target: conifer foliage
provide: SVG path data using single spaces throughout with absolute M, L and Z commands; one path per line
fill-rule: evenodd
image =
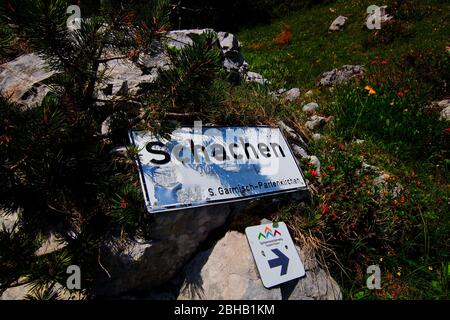
M 83 290 L 89 290 L 94 274 L 102 271 L 99 254 L 100 243 L 108 233 L 115 232 L 128 235 L 145 234 L 149 218 L 146 214 L 137 176 L 135 148 L 128 146 L 125 156 L 116 149 L 127 143 L 126 132 L 132 127 L 138 126 L 153 129 L 164 127 L 175 113 L 199 113 L 204 108 L 219 108 L 221 83 L 220 54 L 215 45 L 216 40 L 212 34 L 197 36 L 192 45 L 180 50 L 168 49 L 172 69 L 160 72 L 159 80 L 153 85 L 142 90 L 142 95 L 132 100 L 126 98 L 120 101 L 98 101 L 96 91 L 105 80 L 99 68 L 115 57 L 105 56 L 105 51 L 114 52 L 119 59 L 125 55 L 134 60 L 141 51 L 152 55 L 152 44 L 168 27 L 168 1 L 150 1 L 152 5 L 114 0 L 101 2 L 100 14 L 82 20 L 80 30 L 67 30 L 67 0 L 20 0 L 4 2 L 2 23 L 13 27 L 16 36 L 24 40 L 31 49 L 42 57 L 57 74 L 51 78 L 51 91 L 40 105 L 26 109 L 9 101 L 7 97 L 0 97 L 0 208 L 7 216 L 19 211 L 19 222 L 12 228 L 0 228 L 0 292 L 11 286 L 26 283 L 32 283 L 33 293 L 29 298 L 44 299 L 58 299 L 53 290 L 56 283 L 65 284 L 67 265 L 78 264 L 83 271 Z M 56 235 L 65 245 L 63 249 L 44 255 L 37 255 L 36 251 L 50 234 Z M 100 133 L 101 124 L 108 116 L 112 119 L 110 132 L 106 135 Z

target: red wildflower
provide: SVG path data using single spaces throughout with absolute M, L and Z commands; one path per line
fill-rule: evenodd
M 282 30 L 272 41 L 273 43 L 279 46 L 283 46 L 287 45 L 290 41 L 292 37 L 291 27 L 285 24 L 282 26 Z
M 419 180 L 417 180 L 416 183 L 417 186 L 420 186 L 421 185 L 421 181 Z
M 382 60 L 381 63 L 381 65 L 387 65 L 389 62 L 386 60 Z
M 400 199 L 401 204 L 404 204 L 405 202 L 405 198 L 403 195 Z
M 313 169 L 309 169 L 309 173 L 310 172 L 312 176 L 317 177 L 318 175 L 317 171 Z
M 397 96 L 399 97 L 403 97 L 407 94 L 403 91 L 399 91 L 398 93 L 397 91 Z
M 128 205 L 128 201 L 126 199 L 122 199 L 120 202 L 120 207 L 122 208 L 126 208 Z
M 414 171 L 412 171 L 411 176 L 411 177 L 415 177 L 416 175 Z
M 342 144 L 338 144 L 340 145 L 338 146 L 340 150 L 344 151 L 345 149 L 345 145 L 341 143 Z
M 445 133 L 449 133 L 450 135 L 450 127 L 448 128 L 443 129 L 444 134 Z
M 373 65 L 377 64 L 377 61 L 375 60 L 371 60 L 370 64 L 371 62 L 371 65 Z
M 320 206 L 321 207 L 322 215 L 324 215 L 328 210 L 328 205 L 325 203 Z

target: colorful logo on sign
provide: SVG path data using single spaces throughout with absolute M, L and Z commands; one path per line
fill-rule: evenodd
M 278 230 L 274 230 L 276 231 L 274 232 L 271 231 L 273 230 L 268 227 L 266 227 L 263 233 L 260 232 L 258 236 L 258 240 L 260 240 L 262 238 L 267 239 L 271 236 L 272 237 L 276 237 L 277 235 L 281 236 L 281 234 Z

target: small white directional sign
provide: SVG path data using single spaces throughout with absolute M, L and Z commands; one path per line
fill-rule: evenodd
M 280 222 L 248 227 L 245 230 L 248 241 L 264 286 L 270 288 L 285 282 L 305 276 L 305 270 L 285 223 Z

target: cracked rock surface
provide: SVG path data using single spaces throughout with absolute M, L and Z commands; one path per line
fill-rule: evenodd
M 222 299 L 237 300 L 235 299 L 251 300 L 255 299 L 266 300 L 276 299 L 305 300 L 342 299 L 342 294 L 335 280 L 324 271 L 312 254 L 306 254 L 297 247 L 306 272 L 306 276 L 275 287 L 271 289 L 266 289 L 261 282 L 252 254 L 245 235 L 235 231 L 230 231 L 209 250 L 199 253 L 187 266 L 184 271 L 185 279 L 178 296 L 180 300 L 192 299 L 196 300 L 209 299 L 215 300 Z

